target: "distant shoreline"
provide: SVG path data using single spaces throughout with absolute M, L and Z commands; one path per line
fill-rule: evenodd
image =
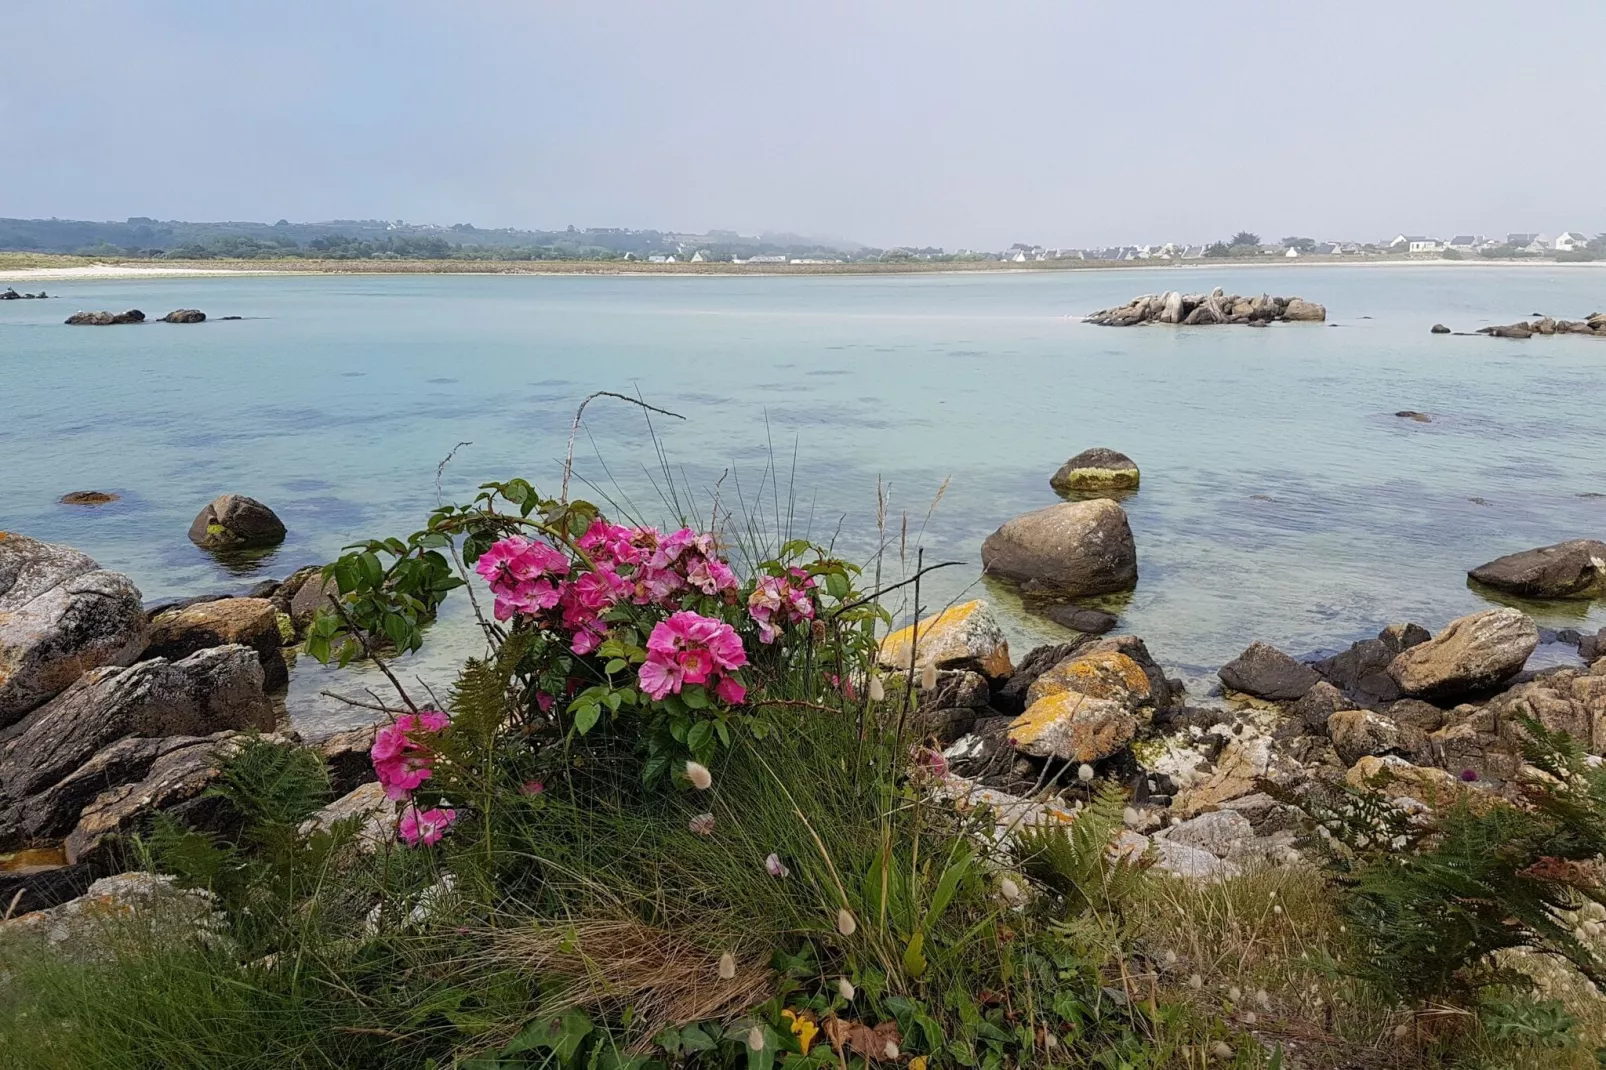
M 890 275 L 1039 273 L 1069 271 L 1116 271 L 1174 269 L 1208 271 L 1223 269 L 1326 266 L 1496 268 L 1606 268 L 1606 260 L 1563 262 L 1541 259 L 1446 259 L 1442 258 L 1311 256 L 1178 260 L 999 262 L 945 262 L 740 265 L 722 262 L 655 264 L 633 261 L 319 260 L 294 259 L 137 262 L 0 251 L 0 285 L 55 281 L 316 274 L 325 275 L 467 274 L 648 277 L 667 276 L 767 277 L 813 275 Z

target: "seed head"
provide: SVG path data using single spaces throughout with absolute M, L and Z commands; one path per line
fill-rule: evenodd
M 871 701 L 878 702 L 885 700 L 885 691 L 884 686 L 879 676 L 872 675 L 869 682 L 868 689 L 868 694 Z
M 727 951 L 720 956 L 718 968 L 718 975 L 721 980 L 730 980 L 734 978 L 736 973 L 736 965 L 734 957 L 731 952 Z
M 856 932 L 856 921 L 853 914 L 844 906 L 839 911 L 837 917 L 837 930 L 843 937 L 850 937 Z
M 1077 771 L 1078 779 L 1084 783 L 1092 782 L 1095 774 L 1092 766 L 1085 763 L 1080 765 Z
M 934 690 L 937 684 L 937 668 L 934 662 L 926 665 L 922 670 L 920 685 L 922 690 L 929 691 Z
M 765 1045 L 765 1038 L 763 1030 L 760 1026 L 755 1025 L 750 1030 L 747 1037 L 747 1044 L 750 1049 L 755 1052 L 762 1051 Z
M 712 785 L 712 776 L 710 771 L 703 765 L 694 761 L 687 761 L 685 769 L 685 774 L 688 781 L 698 790 L 708 790 Z
M 849 979 L 845 976 L 838 979 L 837 986 L 838 993 L 844 1001 L 851 1002 L 854 998 L 856 993 L 853 985 Z

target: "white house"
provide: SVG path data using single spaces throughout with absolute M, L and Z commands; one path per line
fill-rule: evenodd
M 1390 250 L 1414 253 L 1420 253 L 1441 251 L 1444 247 L 1444 242 L 1425 236 L 1412 236 L 1400 234 L 1389 243 Z
M 1556 252 L 1571 252 L 1580 250 L 1587 246 L 1589 239 L 1583 235 L 1575 232 L 1564 232 L 1555 239 L 1553 247 Z
M 705 255 L 704 251 L 698 250 L 692 255 L 690 262 L 695 263 L 702 263 L 707 261 L 711 258 Z
M 1483 242 L 1482 236 L 1464 235 L 1454 236 L 1449 242 L 1447 248 L 1463 252 L 1472 252 Z

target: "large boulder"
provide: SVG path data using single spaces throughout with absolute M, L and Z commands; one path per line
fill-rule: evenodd
M 879 663 L 887 668 L 909 670 L 912 656 L 916 672 L 931 664 L 938 668 L 972 669 L 992 678 L 1007 677 L 1012 670 L 1007 641 L 996 619 L 984 601 L 976 600 L 951 607 L 938 614 L 891 633 L 879 645 Z
M 1094 762 L 1111 756 L 1127 747 L 1135 736 L 1138 726 L 1137 718 L 1120 702 L 1092 697 L 1072 691 L 1062 691 L 1037 701 L 1009 724 L 1007 733 L 1010 744 L 1021 752 L 1038 757 L 1050 757 L 1079 762 Z
M 1134 540 L 1124 510 L 1108 498 L 1055 504 L 1011 519 L 983 542 L 982 561 L 985 572 L 1017 581 L 1037 581 L 1070 596 L 1087 596 L 1131 589 L 1136 585 L 1138 573 Z
M 1585 750 L 1595 754 L 1606 754 L 1606 673 L 1572 667 L 1565 667 L 1544 672 L 1532 680 L 1512 687 L 1489 702 L 1487 709 L 1493 720 L 1491 727 L 1501 726 L 1509 733 L 1517 731 L 1521 718 L 1532 718 L 1549 730 L 1563 732 L 1575 738 Z
M 1258 641 L 1253 643 L 1235 660 L 1222 667 L 1218 674 L 1223 683 L 1233 690 L 1256 697 L 1276 701 L 1297 701 L 1322 679 L 1317 672 L 1274 647 Z
M 262 689 L 262 668 L 255 652 L 238 645 L 204 649 L 175 664 L 159 657 L 127 668 L 104 667 L 84 675 L 67 690 L 18 724 L 0 747 L 0 796 L 11 802 L 26 800 L 61 782 L 85 764 L 103 748 L 126 737 L 205 736 L 221 730 L 272 729 L 276 716 Z
M 1284 319 L 1291 321 L 1308 321 L 1315 322 L 1326 321 L 1326 310 L 1324 306 L 1314 302 L 1310 302 L 1298 297 L 1293 297 L 1288 300 L 1282 314 Z
M 203 322 L 207 319 L 205 313 L 195 309 L 177 309 L 162 317 L 163 322 L 175 324 L 187 324 Z
M 1068 692 L 1116 702 L 1130 710 L 1155 706 L 1154 689 L 1142 666 L 1126 654 L 1112 650 L 1091 650 L 1072 655 L 1039 676 L 1030 686 L 1026 693 L 1027 710 L 1043 699 Z
M 268 691 L 284 687 L 288 680 L 288 669 L 283 654 L 277 612 L 270 600 L 258 598 L 226 598 L 186 606 L 159 613 L 153 618 L 147 657 L 163 657 L 171 661 L 178 661 L 201 649 L 234 644 L 248 646 L 256 652 L 263 669 L 263 685 Z
M 225 494 L 212 501 L 199 513 L 189 529 L 188 536 L 196 545 L 213 550 L 245 549 L 275 545 L 283 541 L 286 534 L 285 524 L 265 505 L 244 495 Z
M 1530 618 L 1513 608 L 1491 609 L 1454 620 L 1429 641 L 1408 648 L 1395 657 L 1387 671 L 1406 695 L 1417 697 L 1440 697 L 1490 688 L 1520 671 L 1538 644 L 1538 628 Z
M 1084 451 L 1068 460 L 1051 478 L 1051 486 L 1058 491 L 1095 494 L 1138 489 L 1141 475 L 1136 464 L 1123 453 L 1103 447 L 1096 447 Z
M 1472 580 L 1511 594 L 1534 599 L 1580 598 L 1606 594 L 1606 542 L 1588 539 L 1578 539 L 1504 556 L 1470 570 L 1468 574 Z
M 1385 715 L 1367 710 L 1356 709 L 1336 712 L 1329 717 L 1325 727 L 1340 758 L 1348 765 L 1352 765 L 1363 757 L 1381 755 L 1402 749 L 1408 742 L 1407 731 L 1399 724 Z
M 73 549 L 0 531 L 0 729 L 9 726 L 69 686 L 85 672 L 103 666 L 130 664 L 146 646 L 147 628 L 140 591 L 123 575 L 101 569 L 91 558 Z

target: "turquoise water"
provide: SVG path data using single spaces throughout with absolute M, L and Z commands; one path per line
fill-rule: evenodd
M 354 538 L 411 531 L 433 505 L 438 461 L 467 440 L 443 478 L 447 497 L 467 497 L 480 481 L 522 473 L 553 493 L 577 401 L 598 388 L 636 394 L 687 419 L 654 418 L 677 483 L 704 516 L 716 482 L 723 509 L 797 512 L 797 525 L 860 555 L 874 547 L 877 478 L 890 488 L 891 527 L 910 512 L 908 546 L 967 563 L 930 576 L 923 605 L 981 593 L 999 606 L 1018 645 L 1062 634 L 976 574 L 980 539 L 1010 515 L 1056 501 L 1047 479 L 1067 457 L 1094 444 L 1123 449 L 1143 468 L 1143 490 L 1125 502 L 1138 541 L 1141 583 L 1113 607 L 1164 663 L 1189 673 L 1211 670 L 1258 638 L 1297 653 L 1329 649 L 1406 618 L 1431 627 L 1488 603 L 1465 585 L 1465 569 L 1512 550 L 1605 532 L 1606 493 L 1606 342 L 1568 336 L 1517 341 L 1429 335 L 1435 321 L 1463 331 L 1540 312 L 1573 319 L 1606 307 L 1606 272 L 1584 268 L 1300 267 L 889 277 L 270 277 L 46 282 L 60 300 L 0 304 L 0 527 L 75 545 L 134 578 L 148 599 L 234 589 L 329 557 Z M 1318 299 L 1336 325 L 1126 330 L 1084 326 L 1076 318 L 1144 292 L 1212 287 Z M 592 404 L 578 444 L 575 494 L 627 496 L 649 520 L 663 517 L 656 449 L 638 410 L 604 399 Z M 228 490 L 269 502 L 289 525 L 290 539 L 251 576 L 230 574 L 184 538 L 201 505 Z M 287 702 L 294 723 L 315 730 L 366 718 L 319 695 L 320 690 L 361 691 L 370 679 L 301 663 Z M 439 685 L 476 642 L 465 600 L 452 603 L 407 671 Z M 192 326 L 69 328 L 60 323 L 72 310 L 129 307 L 155 315 L 183 306 L 246 319 Z M 1572 602 L 1535 611 L 1548 627 L 1606 625 L 1606 605 Z M 64 491 L 115 490 L 123 500 L 95 510 L 55 504 Z M 1400 408 L 1432 413 L 1430 425 L 1394 418 Z M 779 493 L 765 471 L 772 454 L 781 473 Z

